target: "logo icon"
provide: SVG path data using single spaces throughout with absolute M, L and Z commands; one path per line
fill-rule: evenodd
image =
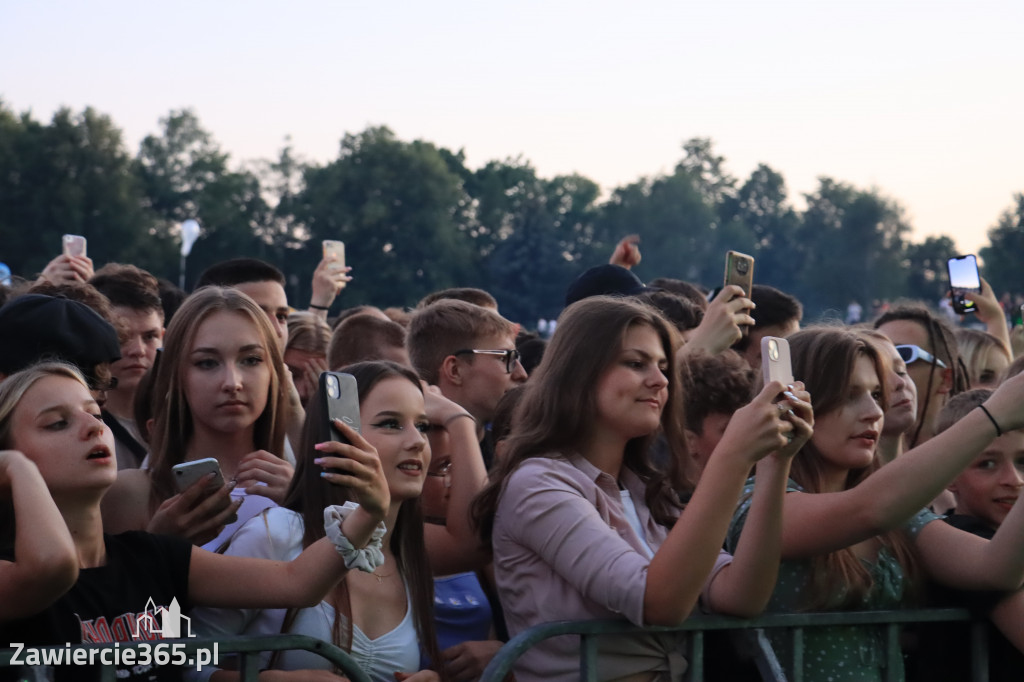
M 134 639 L 155 639 L 157 635 L 164 639 L 176 639 L 182 637 L 182 626 L 184 622 L 185 636 L 191 638 L 196 636 L 191 630 L 191 618 L 182 615 L 180 605 L 175 597 L 168 607 L 161 606 L 157 607 L 151 596 L 146 604 L 146 610 L 137 617 L 132 634 Z

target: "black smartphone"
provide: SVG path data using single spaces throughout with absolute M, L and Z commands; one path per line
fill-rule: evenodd
M 745 297 L 750 298 L 752 290 L 754 257 L 735 251 L 727 251 L 724 281 L 724 286 L 733 285 L 739 286 L 743 289 Z M 748 335 L 749 327 L 741 324 L 740 329 L 744 337 Z
M 335 372 L 325 372 L 320 374 L 319 381 L 319 398 L 322 403 L 322 412 L 325 422 L 325 432 L 330 434 L 330 439 L 342 442 L 350 442 L 333 426 L 333 420 L 338 419 L 357 431 L 361 433 L 361 426 L 357 385 L 355 377 L 350 374 Z
M 981 285 L 979 272 L 975 255 L 968 254 L 949 258 L 947 264 L 952 306 L 954 311 L 959 314 L 976 313 L 976 305 L 971 301 L 966 299 L 964 294 L 968 292 L 981 293 Z

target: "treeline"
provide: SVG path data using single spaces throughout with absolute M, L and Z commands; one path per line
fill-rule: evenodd
M 558 315 L 567 282 L 591 265 L 605 262 L 619 237 L 639 233 L 644 260 L 635 270 L 642 279 L 672 276 L 713 286 L 720 282 L 726 250 L 740 250 L 756 257 L 755 280 L 781 288 L 803 299 L 810 316 L 847 307 L 848 302 L 907 297 L 936 302 L 945 289 L 945 260 L 955 251 L 952 239 L 930 237 L 916 244 L 900 205 L 878 193 L 822 176 L 800 212 L 791 206 L 782 174 L 762 163 L 742 182 L 729 174 L 707 138 L 687 141 L 675 171 L 614 189 L 603 202 L 596 182 L 577 174 L 542 179 L 528 161 L 519 158 L 493 161 L 477 169 L 467 168 L 464 155 L 423 141 L 404 142 L 383 126 L 344 136 L 336 159 L 324 165 L 302 163 L 286 145 L 275 160 L 234 165 L 190 110 L 172 111 L 132 155 L 112 119 L 89 108 L 79 113 L 61 109 L 48 124 L 12 111 L 0 100 L 0 258 L 17 274 L 31 278 L 58 252 L 62 233 L 86 235 L 94 262 L 128 261 L 177 282 L 179 223 L 197 218 L 204 230 L 187 261 L 187 285 L 210 263 L 242 254 L 270 260 L 289 274 L 289 296 L 298 303 L 306 298 L 309 275 L 319 259 L 321 239 L 342 239 L 355 279 L 344 295 L 344 304 L 412 305 L 427 292 L 450 286 L 478 286 L 493 292 L 508 317 L 525 321 Z M 989 232 L 990 246 L 982 250 L 985 274 L 997 291 L 1021 291 L 1019 261 L 1024 252 L 1024 193 Z

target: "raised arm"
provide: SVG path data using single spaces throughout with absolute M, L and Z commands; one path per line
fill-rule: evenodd
M 792 493 L 786 496 L 783 523 L 783 559 L 799 559 L 834 551 L 854 544 L 904 524 L 941 492 L 997 435 L 996 428 L 982 409 L 978 407 L 947 430 L 882 467 L 853 488 L 839 492 L 810 494 Z M 1003 383 L 984 404 L 1003 432 L 1024 427 L 1024 373 Z
M 0 451 L 0 499 L 9 496 L 13 504 L 15 535 L 13 561 L 0 561 L 0 621 L 20 618 L 37 613 L 46 608 L 73 586 L 78 576 L 78 562 L 76 549 L 66 523 L 57 508 L 35 464 L 19 451 Z
M 991 287 L 985 279 L 981 277 L 981 294 L 967 292 L 964 297 L 976 304 L 976 316 L 978 320 L 986 325 L 986 331 L 1000 341 L 1012 358 L 1013 356 L 1009 330 L 1005 314 Z
M 321 260 L 314 272 L 312 278 L 312 292 L 309 309 L 313 313 L 323 319 L 327 319 L 327 313 L 336 297 L 352 278 L 348 274 L 352 268 L 337 263 L 333 255 L 328 255 Z
M 451 484 L 445 525 L 425 524 L 426 547 L 432 571 L 436 575 L 445 575 L 478 569 L 490 561 L 490 553 L 481 547 L 473 526 L 470 511 L 473 500 L 486 483 L 487 474 L 477 438 L 476 421 L 465 409 L 444 397 L 436 387 L 428 386 L 424 388 L 426 414 L 433 428 L 443 428 L 447 434 L 447 453 L 433 452 L 431 456 L 438 457 L 446 454 L 451 456 Z
M 759 614 L 767 605 L 775 586 L 780 560 L 783 504 L 792 458 L 813 434 L 813 412 L 808 394 L 801 383 L 797 382 L 791 398 L 779 403 L 793 409 L 793 415 L 786 414 L 782 417 L 793 424 L 792 439 L 785 447 L 760 460 L 756 466 L 756 477 L 744 531 L 740 537 L 733 562 L 721 570 L 711 584 L 709 605 L 713 611 L 744 617 L 753 617 Z
M 644 622 L 653 625 L 671 625 L 680 623 L 690 614 L 718 557 L 734 510 L 735 502 L 739 500 L 744 482 L 757 461 L 772 452 L 785 448 L 788 442 L 784 434 L 793 431 L 793 424 L 781 418 L 783 413 L 772 400 L 786 388 L 778 382 L 770 382 L 752 402 L 734 414 L 721 440 L 710 457 L 692 497 L 682 515 L 652 559 L 647 574 L 644 598 Z M 725 597 L 730 579 L 718 589 L 719 598 L 726 607 L 733 602 Z M 742 583 L 745 570 L 741 567 L 738 583 Z
M 328 536 L 309 546 L 294 560 L 287 562 L 214 554 L 195 547 L 192 551 L 189 580 L 191 601 L 197 605 L 228 607 L 273 608 L 314 606 L 340 581 L 349 568 L 334 544 L 340 541 L 328 530 Z M 390 503 L 388 487 L 376 450 L 358 433 L 339 420 L 333 423 L 352 444 L 330 441 L 316 446 L 321 455 L 314 462 L 325 470 L 323 476 L 332 483 L 347 486 L 359 504 L 345 515 L 339 526 L 341 536 L 356 550 L 367 548 L 373 539 L 379 553 L 380 538 L 384 533 L 379 528 Z M 361 556 L 351 549 L 347 553 L 349 565 Z M 372 556 L 362 556 L 368 570 L 373 571 Z

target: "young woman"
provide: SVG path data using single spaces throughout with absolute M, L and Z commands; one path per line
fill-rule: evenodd
M 594 297 L 577 302 L 563 312 L 553 338 L 516 411 L 501 467 L 475 504 L 484 542 L 493 545 L 496 580 L 511 635 L 547 621 L 622 617 L 643 625 L 681 624 L 701 597 L 710 610 L 750 617 L 761 611 L 773 587 L 778 563 L 779 521 L 790 456 L 811 434 L 809 399 L 799 385 L 778 405 L 772 401 L 787 388 L 773 381 L 748 405 L 739 410 L 710 459 L 683 514 L 672 486 L 686 487 L 676 474 L 681 462 L 670 457 L 670 472 L 654 469 L 647 449 L 661 428 L 674 455 L 683 456 L 675 359 L 678 335 L 655 310 L 625 299 Z M 602 642 L 598 666 L 602 679 L 679 680 L 686 665 L 678 653 L 679 638 L 653 635 Z M 578 679 L 578 651 L 575 639 L 567 637 L 543 642 L 518 660 L 517 681 Z M 738 500 L 743 482 L 756 462 L 763 478 L 753 497 L 757 528 L 731 558 L 721 550 L 730 515 L 727 500 Z
M 903 453 L 906 439 L 910 437 L 916 424 L 917 412 L 917 397 L 916 386 L 909 376 L 906 364 L 899 352 L 886 335 L 874 330 L 858 330 L 865 340 L 876 347 L 886 378 L 885 384 L 888 391 L 883 424 L 878 441 L 878 453 L 882 463 L 888 463 Z
M 1024 379 L 1005 383 L 992 397 L 949 429 L 881 467 L 877 452 L 887 397 L 884 369 L 877 349 L 856 333 L 837 328 L 808 329 L 789 337 L 795 375 L 803 379 L 814 398 L 816 421 L 814 435 L 795 457 L 782 520 L 782 565 L 777 586 L 768 607 L 772 611 L 858 610 L 896 608 L 911 602 L 920 589 L 922 571 L 941 583 L 963 589 L 1017 590 L 1024 577 L 1024 504 L 1015 505 L 991 543 L 954 528 L 923 509 L 999 433 L 1024 426 Z M 829 627 L 805 632 L 804 679 L 863 680 L 902 679 L 903 671 L 886 671 L 884 628 Z M 730 547 L 750 531 L 746 504 L 739 507 L 729 534 Z M 790 666 L 789 636 L 773 636 L 780 662 Z
M 331 482 L 346 486 L 360 505 L 345 510 L 325 509 L 322 517 L 332 520 L 326 539 L 312 545 L 292 562 L 269 562 L 214 554 L 193 546 L 182 539 L 137 532 L 106 536 L 101 520 L 100 501 L 117 477 L 113 437 L 102 421 L 100 411 L 81 375 L 69 365 L 51 362 L 16 373 L 0 384 L 0 448 L 17 450 L 35 466 L 37 474 L 20 462 L 21 455 L 4 454 L 8 479 L 19 484 L 14 493 L 14 517 L 0 520 L 15 524 L 14 538 L 4 537 L 3 547 L 13 547 L 0 562 L 0 639 L 32 645 L 135 640 L 132 630 L 153 606 L 168 608 L 176 598 L 183 611 L 195 605 L 284 607 L 317 603 L 353 565 L 368 571 L 379 565 L 379 548 L 369 547 L 390 502 L 384 475 L 375 451 L 354 430 L 343 428 L 352 445 L 322 443 L 323 466 L 342 473 L 326 475 Z M 179 670 L 140 665 L 120 667 L 118 680 L 177 680 Z M 44 587 L 40 583 L 37 541 L 48 537 L 56 572 Z M 58 671 L 57 679 L 93 679 L 94 672 L 76 667 Z M 59 513 L 67 533 L 59 531 L 47 498 Z M 34 493 L 36 509 L 26 504 L 23 493 Z M 67 543 L 70 538 L 73 561 L 68 572 Z M 46 489 L 40 491 L 37 476 L 41 476 Z
M 431 423 L 447 424 L 460 444 L 475 439 L 474 422 L 463 409 L 432 391 L 425 393 L 413 371 L 391 362 L 361 362 L 343 369 L 357 379 L 363 437 L 377 449 L 390 490 L 390 504 L 385 517 L 384 564 L 371 575 L 350 574 L 319 605 L 301 610 L 239 611 L 198 610 L 194 615 L 204 632 L 212 634 L 276 634 L 282 632 L 309 634 L 347 649 L 374 680 L 393 682 L 397 673 L 407 680 L 437 680 L 436 672 L 424 668 L 421 659 L 438 666 L 442 659 L 436 641 L 432 610 L 433 586 L 420 498 L 432 456 L 426 435 Z M 288 560 L 323 536 L 316 510 L 329 501 L 340 503 L 348 499 L 344 490 L 328 484 L 320 477 L 319 452 L 312 447 L 323 439 L 321 406 L 316 399 L 310 403 L 296 475 L 284 507 L 272 509 L 246 523 L 226 551 L 230 554 Z M 278 679 L 303 681 L 318 673 L 331 681 L 324 659 L 302 652 L 287 652 L 270 660 Z M 215 681 L 237 679 L 237 673 L 219 670 L 207 678 Z
M 185 301 L 167 329 L 162 353 L 156 365 L 151 390 L 153 412 L 148 469 L 123 472 L 104 502 L 104 520 L 111 531 L 138 530 L 179 535 L 212 550 L 220 549 L 239 525 L 269 506 L 282 502 L 294 469 L 281 457 L 286 427 L 286 389 L 282 377 L 285 370 L 274 332 L 262 310 L 247 296 L 232 288 L 204 287 Z M 201 482 L 178 494 L 171 468 L 176 464 L 210 457 L 217 459 L 227 486 L 213 493 Z M 238 520 L 223 528 L 236 515 Z

